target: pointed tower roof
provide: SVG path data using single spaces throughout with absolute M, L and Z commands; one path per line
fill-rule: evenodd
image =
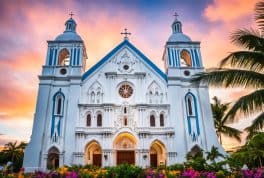
M 63 33 L 56 37 L 55 41 L 83 41 L 80 36 L 76 33 L 76 27 L 77 25 L 75 21 L 72 17 L 73 14 L 71 12 L 71 16 L 65 23 L 65 31 Z
M 168 42 L 189 42 L 191 41 L 190 37 L 186 36 L 188 35 L 183 34 L 182 29 L 182 23 L 177 19 L 178 15 L 179 14 L 175 13 L 175 19 L 171 26 L 172 28 L 172 33 L 168 40 Z

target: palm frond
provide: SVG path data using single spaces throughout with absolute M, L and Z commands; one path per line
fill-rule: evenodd
M 248 126 L 245 130 L 250 133 L 254 133 L 262 129 L 264 125 L 264 112 L 263 112 L 257 116 L 249 127 Z
M 239 46 L 244 47 L 250 50 L 257 51 L 264 51 L 264 40 L 262 36 L 261 38 L 261 34 L 257 31 L 252 29 L 251 30 L 245 29 L 240 29 L 231 34 L 231 41 L 235 44 Z
M 228 112 L 225 117 L 225 119 L 228 119 L 233 120 L 234 117 L 238 111 L 239 111 L 247 115 L 250 114 L 258 112 L 263 110 L 264 102 L 264 89 L 260 89 L 262 90 L 257 90 L 251 93 L 240 98 L 236 102 Z
M 239 130 L 231 127 L 225 126 L 223 126 L 223 132 L 221 132 L 225 135 L 230 136 L 228 137 L 233 137 L 234 138 L 240 142 L 241 141 L 240 134 L 243 133 Z
M 252 70 L 256 72 L 262 72 L 264 69 L 264 54 L 263 52 L 249 51 L 236 51 L 238 52 L 233 52 L 221 61 L 220 66 L 221 67 L 228 65 L 229 65 L 232 67 L 236 67 L 245 69 L 250 70 Z
M 207 72 L 204 72 L 193 75 L 191 81 L 195 83 L 206 83 L 212 86 L 219 87 L 237 87 L 258 88 L 263 88 L 264 86 L 264 74 L 252 71 L 236 69 L 211 69 Z
M 259 26 L 262 31 L 263 34 L 264 30 L 264 1 L 261 1 L 257 3 L 255 7 L 255 12 L 256 12 L 255 16 L 256 22 L 257 22 Z

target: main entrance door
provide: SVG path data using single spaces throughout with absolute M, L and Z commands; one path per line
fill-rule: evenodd
M 135 152 L 133 151 L 117 151 L 117 165 L 120 164 L 128 163 L 129 164 L 135 164 Z
M 150 154 L 150 166 L 153 167 L 157 167 L 158 166 L 157 161 L 157 154 Z
M 102 155 L 100 154 L 93 154 L 93 165 L 100 167 L 101 167 L 101 165 Z

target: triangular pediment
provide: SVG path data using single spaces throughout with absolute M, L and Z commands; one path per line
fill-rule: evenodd
M 140 51 L 127 40 L 125 40 L 121 43 L 111 51 L 97 63 L 87 71 L 83 74 L 82 80 L 84 80 L 94 73 L 99 69 L 105 64 L 108 62 L 112 62 L 117 64 L 118 65 L 122 66 L 123 67 L 118 67 L 118 71 L 122 72 L 124 66 L 129 65 L 127 66 L 132 66 L 140 60 L 141 60 L 147 65 L 159 76 L 164 80 L 166 81 L 167 77 L 165 73 L 163 72 L 149 59 Z M 132 69 L 127 69 L 127 73 L 128 72 L 134 68 L 130 68 Z M 132 57 L 133 55 L 134 54 L 139 57 Z

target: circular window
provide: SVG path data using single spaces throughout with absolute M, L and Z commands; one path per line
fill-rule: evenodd
M 129 68 L 129 66 L 128 65 L 124 65 L 123 68 L 124 70 L 128 70 Z
M 185 76 L 189 76 L 190 75 L 190 71 L 186 70 L 185 69 L 184 74 Z
M 68 71 L 64 68 L 60 70 L 60 74 L 65 75 L 67 72 Z
M 133 93 L 133 89 L 130 85 L 126 84 L 123 84 L 119 89 L 119 93 L 121 97 L 125 98 L 129 98 Z

